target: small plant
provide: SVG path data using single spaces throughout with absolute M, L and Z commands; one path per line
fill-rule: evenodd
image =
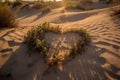
M 60 43 L 62 42 L 62 39 L 60 40 L 56 48 L 54 53 L 50 54 L 50 55 L 47 59 L 47 63 L 48 67 L 55 65 L 58 65 L 63 63 L 71 59 L 72 58 L 74 58 L 77 54 L 81 54 L 85 49 L 86 45 L 89 45 L 87 44 L 91 42 L 91 40 L 90 35 L 83 29 L 74 29 L 70 30 L 63 32 L 63 35 L 67 33 L 73 33 L 80 34 L 78 35 L 82 38 L 80 40 L 74 43 L 74 44 L 68 53 L 65 53 L 65 55 L 59 55 L 60 50 L 61 52 L 61 47 Z
M 61 30 L 59 26 L 55 26 L 49 25 L 51 24 L 46 22 L 36 27 L 34 27 L 30 30 L 28 32 L 26 38 L 25 36 L 25 41 L 26 41 L 28 45 L 28 49 L 31 50 L 35 51 L 41 54 L 42 56 L 43 54 L 44 60 L 45 60 L 48 67 L 49 69 L 52 66 L 56 65 L 60 65 L 65 62 L 65 61 L 70 59 L 71 57 L 75 57 L 76 54 L 79 54 L 83 52 L 85 48 L 86 45 L 91 41 L 90 36 L 85 30 L 81 29 L 74 29 L 63 32 L 62 35 L 66 34 L 67 33 L 75 33 L 80 34 L 78 35 L 82 38 L 80 40 L 76 42 L 75 38 L 74 41 L 75 39 L 74 43 L 75 42 L 71 49 L 68 48 L 69 51 L 62 55 L 61 56 L 61 51 L 65 51 L 63 50 L 62 49 L 63 46 L 61 44 L 64 38 L 63 36 L 60 38 L 58 43 L 54 51 L 53 52 L 48 54 L 47 52 L 48 52 L 50 46 L 49 45 L 45 40 L 44 42 L 44 37 L 45 33 L 49 32 L 56 33 L 60 34 L 61 32 Z
M 16 17 L 14 13 L 13 13 L 8 5 L 4 4 L 0 4 L 0 27 L 14 27 L 18 24 L 16 22 Z
M 25 39 L 26 43 L 27 41 L 28 46 L 28 50 L 30 50 L 38 52 L 41 54 L 45 52 L 46 51 L 48 46 L 46 46 L 48 45 L 44 42 L 43 37 L 42 29 L 38 27 L 36 28 L 32 28 L 29 32 L 28 30 L 27 37 Z
M 60 32 L 60 30 L 59 26 L 55 27 L 52 26 L 48 23 L 46 22 L 36 27 L 34 27 L 30 30 L 28 32 L 26 37 L 25 38 L 25 42 L 27 42 L 28 46 L 28 50 L 30 50 L 38 52 L 41 54 L 45 53 L 48 49 L 49 48 L 48 44 L 44 41 L 44 34 L 47 32 L 51 32 L 55 33 Z
M 44 33 L 48 32 L 57 33 L 61 33 L 61 28 L 59 26 L 55 26 L 49 25 L 51 24 L 46 22 L 42 24 L 41 27 L 43 27 L 43 31 Z
M 81 36 L 81 42 L 82 40 L 84 44 L 87 45 L 91 40 L 90 36 L 87 32 L 87 31 L 81 28 L 79 29 L 74 29 L 68 30 L 62 33 L 65 33 L 63 34 L 68 33 L 75 33 L 79 34 L 80 38 Z
M 51 7 L 49 6 L 45 6 L 47 7 L 42 8 L 41 12 L 42 14 L 47 13 L 51 11 Z

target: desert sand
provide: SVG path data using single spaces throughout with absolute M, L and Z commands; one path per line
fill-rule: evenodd
M 1 30 L 0 33 L 0 73 L 4 75 L 0 76 L 0 80 L 119 80 L 120 78 L 120 19 L 115 17 L 111 16 L 111 12 L 109 7 L 106 8 L 98 9 L 87 11 L 68 11 L 64 12 L 60 11 L 64 8 L 53 9 L 50 13 L 41 15 L 41 14 L 38 10 L 32 11 L 34 10 L 23 10 L 19 15 L 17 19 L 19 22 L 19 26 L 21 27 L 16 28 Z M 69 61 L 64 64 L 58 69 L 57 67 L 53 67 L 46 71 L 47 66 L 46 65 L 44 61 L 39 55 L 35 54 L 31 56 L 27 55 L 27 48 L 26 44 L 23 43 L 24 37 L 24 36 L 31 27 L 35 25 L 38 25 L 45 21 L 52 23 L 50 24 L 56 25 L 60 25 L 63 31 L 70 29 L 77 28 L 82 28 L 88 31 L 88 32 L 92 37 L 92 42 L 87 46 L 85 51 L 82 55 L 78 55 L 73 59 Z M 47 40 L 51 42 L 51 44 L 56 45 L 57 41 L 61 36 L 62 35 L 56 34 L 48 34 L 46 40 Z M 64 40 L 61 45 L 65 47 L 66 43 L 67 45 L 69 44 L 64 42 L 68 41 L 70 41 L 69 36 L 71 36 L 71 34 L 67 34 L 69 35 L 64 35 Z M 63 55 L 65 53 L 64 49 L 63 51 Z M 73 34 L 76 36 L 78 35 Z M 8 77 L 5 76 L 7 75 Z

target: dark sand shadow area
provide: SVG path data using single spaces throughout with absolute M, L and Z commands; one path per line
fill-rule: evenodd
M 45 73 L 46 69 L 46 65 L 44 61 L 40 56 L 36 55 L 36 53 L 30 56 L 27 53 L 27 49 L 26 44 L 20 44 L 20 46 L 15 52 L 11 53 L 11 55 L 4 65 L 2 67 L 0 70 L 0 79 L 3 80 L 15 80 L 13 79 L 22 80 L 50 80 L 48 79 L 55 80 L 89 80 L 110 80 L 110 78 L 106 75 L 108 75 L 113 78 L 118 80 L 120 77 L 113 73 L 113 72 L 119 70 L 116 67 L 112 66 L 110 71 L 107 70 L 102 67 L 103 64 L 107 63 L 105 59 L 104 58 L 99 56 L 100 52 L 103 53 L 103 51 L 99 51 L 99 53 L 96 52 L 96 47 L 91 45 L 87 47 L 85 53 L 81 55 L 78 55 L 74 58 L 62 65 L 63 69 L 62 71 L 60 70 L 55 66 L 51 67 L 47 72 L 48 73 Z

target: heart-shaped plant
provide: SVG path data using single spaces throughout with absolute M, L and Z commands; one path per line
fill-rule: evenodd
M 83 52 L 85 48 L 86 45 L 91 41 L 90 36 L 85 30 L 81 29 L 73 29 L 62 32 L 61 33 L 61 28 L 58 26 L 53 26 L 46 22 L 36 27 L 34 27 L 30 30 L 28 32 L 26 37 L 25 38 L 26 43 L 27 41 L 28 46 L 28 50 L 31 50 L 35 52 L 40 53 L 41 56 L 43 56 L 46 62 L 49 67 L 55 64 L 61 64 L 67 60 L 68 60 L 72 57 L 73 57 L 77 54 L 79 54 Z

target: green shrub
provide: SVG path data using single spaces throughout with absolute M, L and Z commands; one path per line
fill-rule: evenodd
M 54 52 L 50 54 L 47 54 L 48 51 L 50 47 L 48 43 L 45 40 L 44 42 L 44 37 L 45 33 L 49 32 L 56 33 L 60 34 L 61 32 L 61 28 L 59 26 L 55 26 L 49 25 L 51 24 L 46 22 L 38 26 L 34 27 L 30 30 L 28 32 L 26 38 L 25 36 L 25 41 L 26 41 L 28 45 L 28 48 L 31 52 L 31 50 L 35 52 L 37 52 L 43 55 L 45 60 L 48 67 L 49 68 L 50 66 L 57 65 L 61 64 L 71 57 L 75 57 L 76 54 L 80 54 L 84 50 L 86 45 L 91 41 L 90 36 L 85 30 L 81 29 L 72 29 L 64 32 L 60 35 L 63 35 L 67 33 L 75 33 L 79 34 L 79 35 L 81 38 L 78 42 L 74 44 L 70 50 L 69 54 L 63 55 L 64 56 L 59 55 L 60 50 L 61 52 L 61 48 L 62 46 L 60 45 L 63 40 L 64 37 L 60 37 L 62 38 L 58 40 L 60 40 L 57 45 Z
M 70 29 L 72 30 L 68 30 L 64 32 L 63 31 L 63 35 L 67 33 L 75 33 L 79 34 L 79 35 L 81 38 L 78 42 L 74 43 L 74 44 L 70 50 L 69 54 L 62 56 L 59 55 L 59 51 L 61 50 L 61 45 L 59 43 L 63 40 L 59 41 L 59 42 L 56 48 L 54 53 L 52 53 L 52 56 L 51 54 L 47 60 L 47 64 L 49 68 L 50 66 L 54 65 L 58 65 L 63 63 L 70 59 L 75 57 L 77 54 L 81 54 L 85 49 L 86 45 L 88 45 L 91 41 L 90 35 L 85 31 L 87 30 L 81 29 Z
M 43 33 L 49 32 L 56 33 L 61 33 L 61 28 L 58 26 L 53 26 L 49 24 L 51 23 L 46 22 L 37 27 L 42 27 Z
M 35 51 L 40 53 L 41 54 L 46 50 L 47 46 L 43 40 L 43 36 L 42 29 L 39 27 L 35 28 L 32 28 L 32 29 L 28 31 L 27 36 L 25 40 L 26 41 L 27 41 L 29 51 L 30 50 Z
M 26 37 L 25 38 L 25 42 L 27 42 L 28 46 L 28 50 L 30 50 L 38 52 L 41 54 L 46 52 L 49 46 L 48 45 L 44 40 L 44 34 L 47 32 L 51 32 L 55 33 L 60 32 L 60 30 L 59 26 L 55 27 L 50 25 L 50 24 L 46 22 L 36 27 L 34 27 L 30 30 L 28 32 Z
M 75 57 L 76 54 L 80 54 L 85 50 L 85 46 L 89 44 L 91 41 L 91 37 L 87 32 L 87 31 L 81 28 L 79 29 L 71 29 L 64 32 L 64 34 L 67 33 L 77 33 L 80 37 L 81 39 L 77 42 L 75 46 L 73 46 L 73 47 L 70 51 L 70 55 L 71 57 Z
M 15 15 L 11 10 L 9 6 L 2 4 L 0 4 L 0 27 L 15 27 L 17 25 L 16 22 L 16 16 Z
M 85 46 L 88 45 L 91 41 L 91 37 L 87 32 L 86 30 L 82 29 L 76 29 L 78 30 L 73 29 L 73 30 L 68 31 L 70 32 L 77 33 L 80 37 L 81 38 L 71 50 L 71 52 L 70 53 L 73 58 L 75 55 L 76 54 L 80 54 L 85 50 Z
M 81 38 L 84 44 L 87 45 L 90 41 L 91 43 L 91 39 L 90 36 L 87 32 L 87 31 L 81 28 L 79 29 L 71 29 L 64 32 L 63 31 L 64 35 L 66 33 L 75 33 L 79 34 L 79 35 Z

